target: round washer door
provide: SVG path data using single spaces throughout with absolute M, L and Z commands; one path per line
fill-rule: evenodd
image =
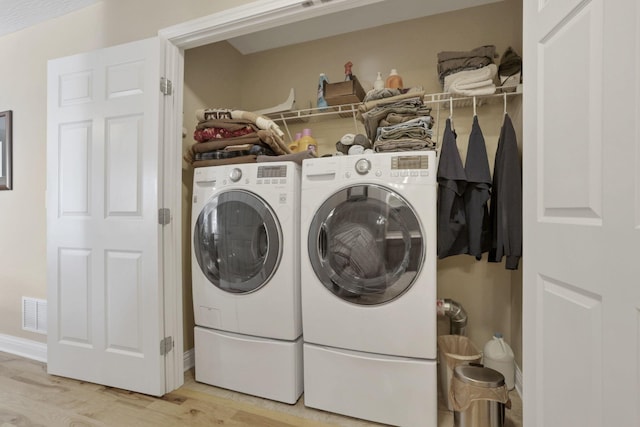
M 277 269 L 282 254 L 282 237 L 280 225 L 270 206 L 262 199 L 253 193 L 241 190 L 231 190 L 218 194 L 209 201 L 200 214 L 194 228 L 194 248 L 197 261 L 203 273 L 212 284 L 224 291 L 236 294 L 256 291 L 267 283 Z
M 391 189 L 376 185 L 356 185 L 338 191 L 325 201 L 315 215 L 311 223 L 308 238 L 308 250 L 313 270 L 325 287 L 338 297 L 356 304 L 371 305 L 388 302 L 404 293 L 412 286 L 422 266 L 424 257 L 425 239 L 416 213 L 406 200 Z

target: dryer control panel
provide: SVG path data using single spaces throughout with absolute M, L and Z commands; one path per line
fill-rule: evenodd
M 416 169 L 422 169 L 426 170 L 429 169 L 429 157 L 425 155 L 404 155 L 402 156 L 396 156 L 392 157 L 391 162 L 391 169 L 397 170 L 398 169 L 407 169 L 411 170 Z
M 430 170 L 431 167 L 428 155 L 422 155 L 416 154 L 414 155 L 396 155 L 391 157 L 390 164 L 390 177 L 393 178 L 416 177 L 428 177 L 431 175 Z

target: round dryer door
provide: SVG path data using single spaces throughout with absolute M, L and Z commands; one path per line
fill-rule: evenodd
M 232 293 L 246 293 L 255 291 L 267 283 L 276 270 L 280 261 L 282 240 L 280 225 L 269 205 L 255 194 L 239 189 L 220 193 L 209 201 L 200 214 L 194 229 L 194 245 L 197 261 L 202 271 L 211 283 L 222 290 Z
M 408 290 L 416 279 L 424 258 L 425 239 L 416 213 L 406 200 L 391 189 L 375 185 L 355 185 L 336 192 L 324 202 L 312 220 L 308 238 L 308 250 L 312 266 L 317 276 L 328 290 L 340 298 L 358 304 L 370 305 L 384 303 L 392 300 Z

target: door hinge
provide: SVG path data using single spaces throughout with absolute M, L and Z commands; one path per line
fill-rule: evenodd
M 158 211 L 158 221 L 160 225 L 166 225 L 170 223 L 171 222 L 171 218 L 170 209 L 168 208 L 160 208 Z
M 161 77 L 160 82 L 160 88 L 161 92 L 165 95 L 171 95 L 172 93 L 172 82 L 168 79 L 164 77 Z
M 174 345 L 174 344 L 173 340 L 171 336 L 167 337 L 166 337 L 160 341 L 160 355 L 163 356 L 167 354 L 173 349 Z

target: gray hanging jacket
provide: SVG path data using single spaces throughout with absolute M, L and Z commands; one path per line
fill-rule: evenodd
M 491 245 L 491 234 L 488 204 L 490 199 L 492 182 L 485 142 L 482 132 L 479 125 L 477 116 L 474 116 L 472 128 L 470 135 L 465 165 L 465 171 L 467 183 L 464 196 L 466 219 L 468 230 L 469 248 L 468 253 L 478 260 L 482 259 L 482 253 L 487 252 Z
M 505 113 L 504 121 L 499 139 L 495 160 L 493 182 L 493 189 L 491 199 L 491 210 L 492 246 L 487 259 L 491 262 L 501 262 L 502 258 L 506 255 L 506 269 L 514 270 L 518 268 L 519 261 L 522 254 L 522 178 L 520 158 L 515 131 L 510 117 Z
M 437 173 L 438 189 L 437 236 L 437 252 L 440 259 L 453 255 L 464 254 L 468 253 L 468 238 L 464 199 L 464 194 L 467 183 L 465 173 L 456 143 L 456 136 L 451 127 L 451 121 L 447 118 L 443 139 Z

